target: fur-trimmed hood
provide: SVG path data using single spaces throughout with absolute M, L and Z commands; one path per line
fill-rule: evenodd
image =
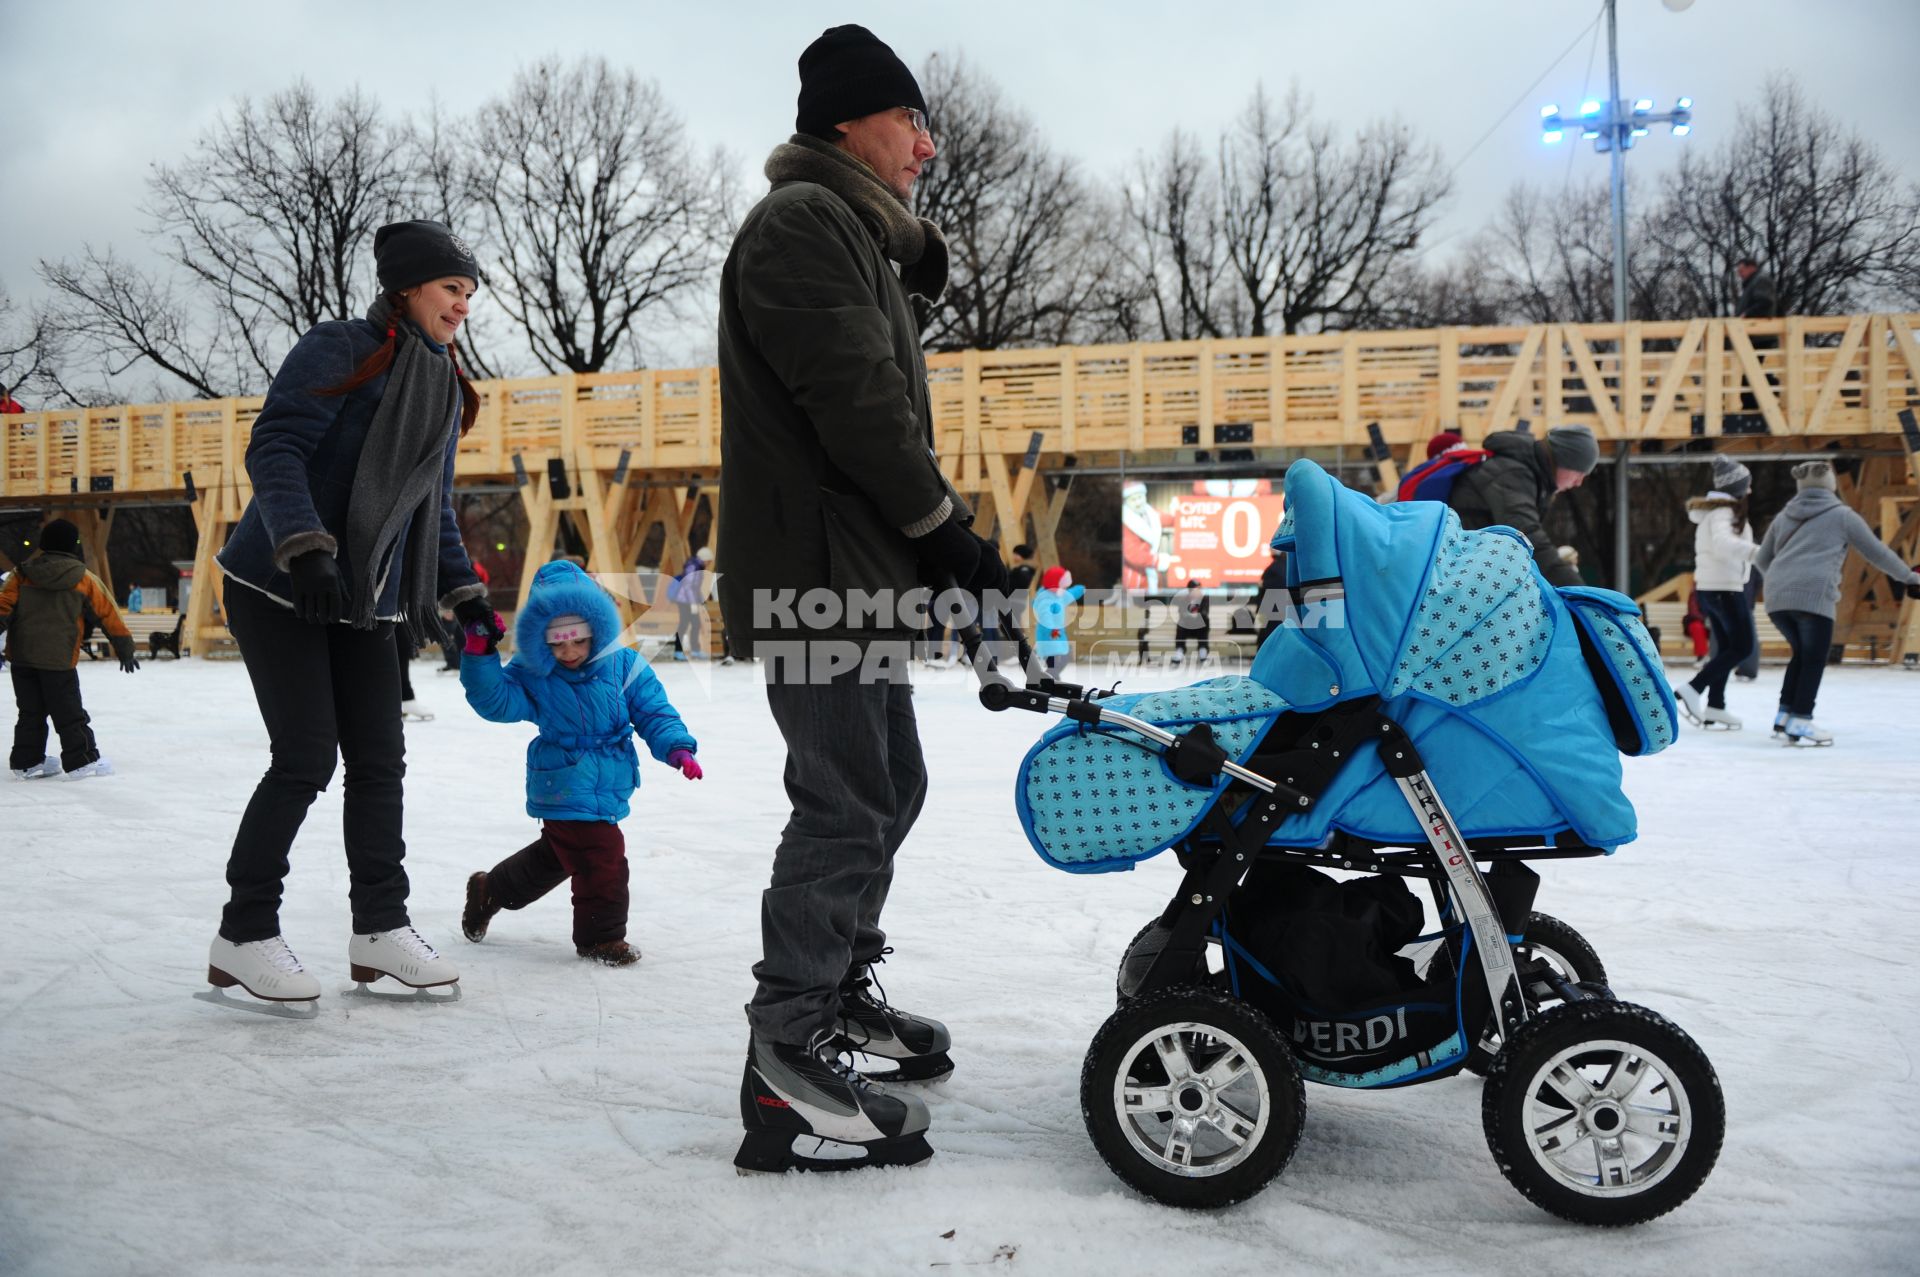
M 1690 521 L 1696 524 L 1700 523 L 1707 513 L 1714 510 L 1737 511 L 1741 501 L 1719 492 L 1713 492 L 1706 495 L 1689 499 L 1686 506 Z
M 548 563 L 538 570 L 526 603 L 515 619 L 516 662 L 524 662 L 538 675 L 549 675 L 559 668 L 544 638 L 548 624 L 556 617 L 575 614 L 587 620 L 593 635 L 593 655 L 588 665 L 599 662 L 618 647 L 623 628 L 617 609 L 608 593 L 576 564 L 562 560 Z

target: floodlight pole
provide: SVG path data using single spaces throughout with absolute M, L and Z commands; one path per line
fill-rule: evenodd
M 1627 322 L 1627 269 L 1624 154 L 1630 143 L 1631 121 L 1623 117 L 1619 78 L 1616 21 L 1616 0 L 1606 0 L 1606 18 L 1609 49 L 1609 127 L 1612 132 L 1610 154 L 1613 254 L 1614 321 L 1623 325 Z
M 1612 213 L 1614 320 L 1622 329 L 1616 351 L 1624 352 L 1627 317 L 1627 269 L 1624 156 L 1628 140 L 1619 123 L 1622 102 L 1619 79 L 1616 18 L 1616 0 L 1606 0 L 1606 17 L 1609 48 L 1609 115 L 1614 131 L 1610 153 L 1611 209 Z M 1617 592 L 1630 595 L 1630 472 L 1631 443 L 1622 439 L 1616 445 L 1614 499 L 1614 566 Z M 1621 387 L 1623 399 L 1628 389 L 1622 376 Z

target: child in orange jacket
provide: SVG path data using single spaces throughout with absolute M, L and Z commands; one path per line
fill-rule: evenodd
M 100 755 L 81 698 L 76 668 L 80 646 L 90 617 L 110 638 L 122 670 L 131 674 L 139 668 L 130 634 L 101 581 L 86 569 L 80 558 L 78 529 L 69 520 L 54 519 L 43 528 L 38 539 L 41 551 L 22 565 L 0 589 L 0 629 L 7 633 L 6 647 L 19 713 L 9 763 L 14 776 L 25 781 L 65 773 L 68 780 L 112 773 L 111 765 Z M 60 739 L 62 754 L 58 761 L 45 754 L 49 717 Z

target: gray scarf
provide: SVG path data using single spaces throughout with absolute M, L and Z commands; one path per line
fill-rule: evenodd
M 350 495 L 346 531 L 348 557 L 355 570 L 346 618 L 355 628 L 372 629 L 380 588 L 402 552 L 400 607 L 416 643 L 424 641 L 426 618 L 437 615 L 435 597 L 445 451 L 455 428 L 459 398 L 458 381 L 448 352 L 434 350 L 407 322 L 397 322 L 385 296 L 372 305 L 366 317 L 377 327 L 396 326 L 395 353 L 383 394 L 367 432 Z M 395 544 L 411 517 L 410 534 L 404 547 Z
M 937 303 L 947 284 L 949 261 L 947 245 L 938 227 L 931 221 L 913 216 L 901 198 L 883 183 L 870 167 L 839 147 L 809 134 L 794 134 L 789 142 L 776 146 L 763 169 L 769 182 L 806 181 L 821 185 L 845 201 L 877 237 L 884 255 L 901 266 L 901 278 L 909 293 Z

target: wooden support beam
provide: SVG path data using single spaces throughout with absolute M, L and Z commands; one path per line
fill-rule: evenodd
M 1706 335 L 1707 321 L 1694 320 L 1689 322 L 1676 348 L 1668 357 L 1668 364 L 1641 430 L 1643 436 L 1657 435 L 1671 412 L 1680 386 L 1684 380 L 1693 357 Z
M 1746 324 L 1739 322 L 1731 322 L 1724 325 L 1728 341 L 1744 372 L 1747 390 L 1753 397 L 1770 430 L 1774 433 L 1784 435 L 1798 432 L 1791 428 L 1783 413 L 1746 332 Z

